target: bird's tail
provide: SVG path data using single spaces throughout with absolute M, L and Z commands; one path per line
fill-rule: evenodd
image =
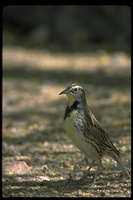
M 131 176 L 128 171 L 124 165 L 124 164 L 119 155 L 115 154 L 114 153 L 112 157 L 112 154 L 111 156 L 120 166 L 124 174 L 128 176 L 129 179 L 131 179 Z

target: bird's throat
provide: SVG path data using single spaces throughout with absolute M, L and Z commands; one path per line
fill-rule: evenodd
M 78 101 L 74 101 L 72 105 L 70 107 L 69 104 L 67 106 L 65 111 L 64 120 L 68 117 L 70 117 L 71 112 L 78 109 L 78 106 L 79 102 Z

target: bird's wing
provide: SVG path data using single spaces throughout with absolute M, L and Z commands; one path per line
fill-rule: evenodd
M 108 151 L 112 151 L 113 150 L 118 156 L 119 154 L 119 153 L 117 149 L 115 147 L 107 134 L 101 126 L 100 126 L 93 113 L 89 110 L 89 112 L 87 112 L 87 118 L 86 116 L 87 123 L 89 123 L 87 127 L 89 136 L 90 137 L 96 138 L 95 139 L 98 144 L 99 142 L 101 146 L 102 144 L 103 149 L 107 150 L 108 148 Z

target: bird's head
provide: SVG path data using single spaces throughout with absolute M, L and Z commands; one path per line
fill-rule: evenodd
M 82 102 L 80 101 L 85 101 L 85 93 L 82 87 L 76 84 L 72 84 L 68 85 L 65 89 L 66 90 L 64 90 L 58 95 L 65 94 L 67 95 L 71 105 L 74 101 Z

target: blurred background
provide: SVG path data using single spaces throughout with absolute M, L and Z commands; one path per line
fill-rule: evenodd
M 3 15 L 3 45 L 20 45 L 28 47 L 41 48 L 52 51 L 88 51 L 102 49 L 112 51 L 121 50 L 130 53 L 131 33 L 131 12 L 129 6 L 121 6 L 116 6 L 8 6 L 4 8 Z

